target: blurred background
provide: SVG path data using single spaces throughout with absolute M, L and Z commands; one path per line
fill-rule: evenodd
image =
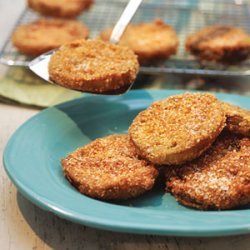
M 132 20 L 132 23 L 149 22 L 159 18 L 170 25 L 176 30 L 179 40 L 179 44 L 177 54 L 170 57 L 169 59 L 157 64 L 142 66 L 136 82 L 132 88 L 137 89 L 145 88 L 150 89 L 189 89 L 236 93 L 250 95 L 250 64 L 248 60 L 236 65 L 231 66 L 219 64 L 200 62 L 185 51 L 185 40 L 187 36 L 206 26 L 216 24 L 228 25 L 243 28 L 246 32 L 250 32 L 250 16 L 249 1 L 239 0 L 223 0 L 219 1 L 207 0 L 185 0 L 177 1 L 171 0 L 167 1 L 159 0 L 144 0 L 143 3 Z M 1 50 L 0 55 L 0 99 L 4 102 L 23 103 L 21 104 L 36 106 L 40 108 L 50 106 L 63 101 L 78 97 L 80 94 L 76 92 L 48 84 L 33 74 L 24 66 L 5 66 L 6 62 L 16 65 L 28 63 L 32 58 L 18 52 L 11 42 L 11 36 L 13 31 L 20 25 L 29 23 L 41 17 L 38 13 L 27 8 L 26 2 L 21 0 L 10 0 L 8 2 L 1 0 L 0 5 L 1 12 L 0 19 L 0 46 Z M 76 19 L 86 24 L 89 29 L 91 38 L 95 38 L 102 30 L 115 24 L 127 2 L 124 0 L 96 0 L 89 10 L 82 13 Z

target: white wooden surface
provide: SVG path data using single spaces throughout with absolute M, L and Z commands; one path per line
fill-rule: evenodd
M 223 250 L 231 249 L 250 250 L 250 235 L 231 237 L 207 238 L 185 238 L 150 236 L 125 234 L 103 231 L 89 228 L 66 221 L 55 216 L 38 208 L 24 198 L 16 189 L 7 176 L 5 172 L 1 160 L 0 162 L 0 249 L 5 250 L 9 249 L 14 250 L 23 250 L 32 249 L 36 250 L 45 249 L 83 249 L 90 250 L 94 249 L 109 250 L 132 250 L 136 249 L 141 250 L 167 249 L 172 250 L 202 250 L 210 249 L 214 250 L 218 249 Z M 2 159 L 3 150 L 11 134 L 25 121 L 30 117 L 39 111 L 34 109 L 0 104 L 0 158 Z M 0 47 L 8 34 L 9 30 L 14 23 L 15 19 L 23 8 L 25 0 L 0 0 Z

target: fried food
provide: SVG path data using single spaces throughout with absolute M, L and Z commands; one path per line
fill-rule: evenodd
M 82 11 L 87 10 L 88 10 L 93 3 L 95 1 L 91 0 L 41 0 L 28 0 L 28 6 L 35 11 L 43 15 L 48 16 L 64 18 L 72 18 L 78 16 Z
M 151 164 L 139 159 L 134 148 L 127 135 L 113 135 L 98 139 L 97 139 L 89 144 L 77 149 L 61 161 L 65 176 L 80 192 L 89 196 L 105 200 L 116 199 L 128 199 L 142 194 L 153 187 L 156 178 L 158 174 L 158 170 Z
M 192 54 L 200 60 L 222 62 L 220 63 L 231 64 L 240 62 L 248 58 L 250 54 L 250 36 L 243 30 L 239 28 L 228 26 L 224 26 L 216 25 L 212 26 L 206 27 L 195 33 L 189 36 L 186 41 L 186 49 Z
M 65 43 L 76 39 L 85 38 L 88 36 L 88 29 L 83 23 L 76 21 L 57 19 L 41 19 L 34 22 L 27 24 L 22 25 L 17 28 L 13 34 L 12 39 L 13 45 L 21 52 L 28 55 L 35 56 L 39 55 L 50 50 L 58 47 Z
M 153 22 L 134 24 L 130 24 L 125 31 L 121 38 L 119 44 L 127 46 L 133 50 L 138 56 L 139 63 L 142 65 L 150 64 L 155 62 L 169 58 L 172 55 L 176 53 L 178 45 L 178 40 L 177 35 L 174 29 L 170 26 L 166 24 L 161 20 L 157 20 Z M 112 32 L 112 28 L 108 28 L 99 35 L 102 40 L 108 41 Z
M 51 80 L 62 86 L 73 89 L 82 91 L 99 93 L 103 93 L 127 88 L 135 80 L 139 67 L 137 58 L 133 51 L 126 47 L 115 45 L 99 40 L 78 40 L 65 45 L 64 45 L 57 51 L 53 54 L 49 63 L 49 75 Z
M 242 135 L 249 136 L 250 138 L 250 110 L 243 109 L 237 106 L 227 103 L 223 102 L 222 104 L 224 104 L 222 106 L 225 112 L 226 116 L 226 129 L 234 133 L 240 134 Z
M 220 133 L 225 125 L 225 116 L 220 103 L 213 95 L 206 93 L 187 93 L 179 95 L 173 96 L 163 100 L 155 102 L 147 109 L 141 112 L 134 120 L 129 128 L 129 134 L 131 139 L 138 151 L 138 154 L 152 163 L 161 165 L 180 164 L 192 160 L 197 157 L 209 147 Z
M 166 185 L 168 191 L 171 192 L 180 203 L 187 206 L 204 210 L 217 210 L 228 209 L 247 204 L 250 202 L 250 138 L 223 132 L 218 138 L 210 149 L 204 153 L 201 157 L 180 167 L 173 167 L 171 175 L 168 169 Z

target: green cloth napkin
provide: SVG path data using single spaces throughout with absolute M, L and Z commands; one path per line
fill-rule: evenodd
M 20 104 L 36 106 L 42 108 L 50 106 L 82 96 L 82 93 L 70 90 L 65 88 L 50 84 L 39 78 L 29 70 L 27 68 L 19 67 L 8 67 L 6 71 L 0 75 L 0 101 L 11 103 L 20 103 Z M 167 75 L 145 75 L 139 74 L 135 83 L 134 84 L 132 89 L 177 89 L 196 90 L 220 92 L 243 94 L 244 95 L 250 95 L 250 78 L 235 78 L 229 77 L 225 78 L 207 79 L 193 76 Z
M 50 106 L 69 100 L 76 98 L 82 95 L 81 93 L 67 89 L 65 88 L 50 84 L 34 75 L 29 69 L 21 67 L 9 67 L 0 78 L 0 98 L 7 99 L 24 104 L 28 105 L 32 105 L 42 107 L 46 107 Z

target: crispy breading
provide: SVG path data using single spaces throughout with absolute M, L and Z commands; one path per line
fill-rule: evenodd
M 195 33 L 187 37 L 186 42 L 186 49 L 192 54 L 200 60 L 212 61 L 221 62 L 227 64 L 237 63 L 242 61 L 248 58 L 250 54 L 250 36 L 243 30 L 239 28 L 228 26 L 215 25 L 213 26 L 206 27 Z
M 93 4 L 94 0 L 42 0 L 28 0 L 27 2 L 29 7 L 35 11 L 36 11 L 43 15 L 48 16 L 66 18 L 72 18 L 77 16 L 81 14 L 82 11 L 87 10 L 89 9 L 92 4 Z
M 50 50 L 58 47 L 67 42 L 72 41 L 76 39 L 85 38 L 88 36 L 88 29 L 83 23 L 76 21 L 60 19 L 39 19 L 39 20 L 26 24 L 19 26 L 14 32 L 12 36 L 12 41 L 14 46 L 20 51 L 25 54 L 35 56 L 39 55 Z
M 250 202 L 250 138 L 223 132 L 218 138 L 210 149 L 204 153 L 201 157 L 180 167 L 172 167 L 172 174 L 168 169 L 166 185 L 167 190 L 171 192 L 180 203 L 184 205 L 204 210 L 217 210 L 228 209 L 247 204 Z
M 241 135 L 250 136 L 250 110 L 243 109 L 239 107 L 228 103 L 222 102 L 222 106 L 225 112 L 226 116 L 226 129 L 234 133 L 241 134 Z
M 185 93 L 167 98 L 163 100 L 155 102 L 148 108 L 140 113 L 134 120 L 129 128 L 129 134 L 140 155 L 154 164 L 181 164 L 187 161 L 192 160 L 200 155 L 210 146 L 225 126 L 225 116 L 220 103 L 214 95 L 206 93 Z
M 137 56 L 129 48 L 118 45 L 111 44 L 100 40 L 78 40 L 67 44 L 66 44 L 53 54 L 49 63 L 49 75 L 51 80 L 62 86 L 73 89 L 88 92 L 105 93 L 105 92 L 118 90 L 122 88 L 127 88 L 135 80 L 139 67 Z
M 138 57 L 139 63 L 142 65 L 150 64 L 155 62 L 169 58 L 172 55 L 176 53 L 178 45 L 178 38 L 176 33 L 174 29 L 170 26 L 166 24 L 161 20 L 154 20 L 156 21 L 145 23 L 131 24 L 127 27 L 120 40 L 119 44 L 127 46 L 133 50 Z M 100 38 L 106 41 L 108 41 L 112 32 L 112 28 L 109 28 L 101 32 Z
M 77 149 L 62 160 L 62 168 L 67 179 L 82 193 L 92 197 L 105 200 L 116 199 L 126 199 L 140 195 L 153 187 L 156 178 L 158 174 L 158 170 L 152 165 L 143 160 L 139 159 L 135 150 L 127 135 L 113 135 L 98 139 L 89 143 L 89 144 Z

